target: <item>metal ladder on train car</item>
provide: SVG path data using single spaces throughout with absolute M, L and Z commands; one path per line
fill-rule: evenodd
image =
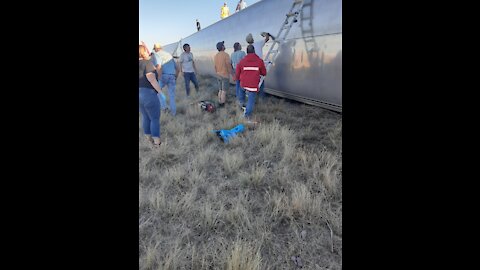
M 313 13 L 313 0 L 304 0 L 303 9 L 300 16 L 301 21 L 300 25 L 302 34 L 304 41 L 306 52 L 310 59 L 313 52 L 318 46 L 313 35 L 313 27 L 312 23 Z
M 294 0 L 291 7 L 289 12 L 286 14 L 286 18 L 279 30 L 278 34 L 275 36 L 274 41 L 272 45 L 268 51 L 264 59 L 265 67 L 266 65 L 267 75 L 276 58 L 278 54 L 279 50 L 279 45 L 284 42 L 293 25 L 293 24 L 297 22 L 297 18 L 300 13 L 302 9 L 304 4 L 304 0 Z M 259 88 L 264 80 L 264 76 L 261 76 L 259 84 Z

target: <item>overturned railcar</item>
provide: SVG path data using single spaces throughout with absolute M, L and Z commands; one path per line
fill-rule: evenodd
M 303 8 L 285 40 L 278 47 L 278 55 L 266 77 L 265 84 L 265 91 L 270 94 L 287 98 L 341 112 L 342 108 L 342 0 L 304 0 Z M 263 0 L 248 7 L 175 43 L 164 46 L 165 50 L 176 56 L 181 54 L 183 44 L 188 43 L 195 58 L 197 69 L 200 74 L 206 74 L 215 75 L 213 60 L 216 51 L 216 42 L 225 41 L 226 52 L 230 55 L 233 51 L 233 44 L 238 41 L 245 52 L 247 45 L 245 38 L 251 32 L 256 42 L 261 39 L 260 32 L 268 32 L 275 36 L 283 25 L 294 0 Z M 272 39 L 263 47 L 263 55 L 266 55 L 273 43 Z

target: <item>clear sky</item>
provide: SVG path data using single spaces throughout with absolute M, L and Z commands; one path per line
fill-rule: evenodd
M 155 42 L 164 45 L 176 42 L 196 32 L 196 18 L 200 22 L 202 29 L 220 20 L 220 10 L 224 2 L 226 2 L 231 14 L 235 13 L 236 6 L 239 0 L 230 0 L 226 1 L 222 0 L 139 0 L 139 40 L 144 41 L 150 50 Z M 248 6 L 252 5 L 262 0 L 244 0 Z

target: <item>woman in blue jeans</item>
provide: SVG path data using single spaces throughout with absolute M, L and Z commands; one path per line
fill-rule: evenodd
M 155 68 L 151 62 L 146 49 L 143 45 L 139 45 L 139 105 L 142 116 L 144 133 L 148 141 L 154 144 L 154 146 L 158 146 L 161 144 L 160 137 L 160 103 L 157 94 L 162 92 L 157 80 L 158 75 Z

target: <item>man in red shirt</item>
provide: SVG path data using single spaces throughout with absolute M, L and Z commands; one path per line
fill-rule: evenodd
M 246 91 L 248 98 L 245 114 L 246 119 L 250 119 L 254 108 L 255 100 L 256 95 L 259 90 L 258 86 L 260 81 L 260 76 L 266 76 L 266 70 L 265 65 L 262 59 L 255 53 L 255 49 L 253 45 L 248 45 L 247 50 L 247 55 L 237 64 L 236 69 L 236 78 L 239 78 L 240 80 L 241 87 Z

